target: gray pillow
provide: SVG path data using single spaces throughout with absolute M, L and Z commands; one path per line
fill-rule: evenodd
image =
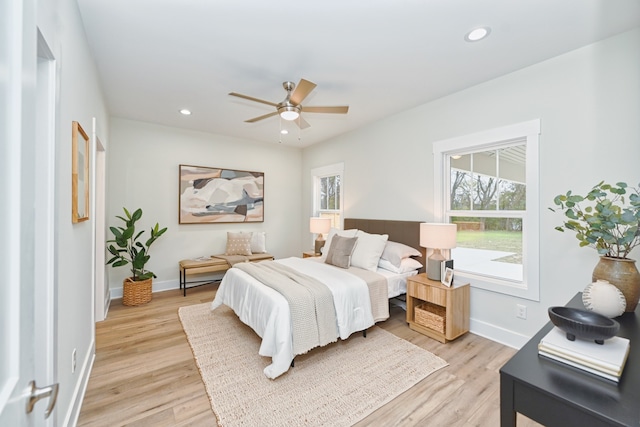
M 333 237 L 325 263 L 344 268 L 350 268 L 351 258 L 357 241 L 357 237 L 353 237 L 349 238 L 336 235 Z

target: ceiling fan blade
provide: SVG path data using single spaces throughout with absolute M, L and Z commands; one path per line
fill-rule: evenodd
M 306 107 L 302 106 L 302 111 L 312 113 L 324 113 L 341 114 L 345 114 L 348 112 L 349 106 L 312 106 Z
M 295 121 L 295 122 L 299 127 L 301 129 L 305 129 L 311 126 L 310 125 L 301 115 Z
M 278 113 L 279 112 L 275 111 L 271 113 L 270 113 L 257 117 L 250 119 L 244 121 L 247 123 L 253 123 L 270 117 L 273 116 L 277 115 Z
M 277 104 L 272 102 L 256 98 L 241 94 L 233 92 L 232 91 L 229 95 L 238 97 L 252 101 L 261 103 L 276 107 L 277 107 Z
M 295 89 L 290 98 L 290 102 L 295 105 L 299 105 L 309 94 L 317 85 L 315 83 L 308 81 L 302 78 Z

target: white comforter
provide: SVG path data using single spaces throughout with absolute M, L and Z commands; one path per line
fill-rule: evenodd
M 273 379 L 287 371 L 295 355 L 293 354 L 290 310 L 287 301 L 280 293 L 269 287 L 264 285 L 249 275 L 238 269 L 231 268 L 226 273 L 211 305 L 212 310 L 223 304 L 233 309 L 242 322 L 249 326 L 263 339 L 258 354 L 272 358 L 272 364 L 264 369 L 265 376 Z M 341 339 L 346 339 L 354 332 L 365 330 L 374 324 L 368 287 L 365 281 L 341 269 L 313 260 L 292 257 L 276 261 L 317 279 L 324 283 L 333 293 L 338 325 L 338 333 Z

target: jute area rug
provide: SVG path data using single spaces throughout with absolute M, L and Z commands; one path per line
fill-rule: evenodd
M 209 302 L 180 308 L 179 315 L 219 425 L 224 427 L 245 426 L 351 426 L 446 364 L 444 360 L 378 327 L 369 328 L 366 339 L 361 333 L 353 334 L 350 338 L 296 357 L 294 369 L 271 381 L 262 372 L 271 359 L 258 355 L 261 340 L 254 331 L 242 323 L 230 308 L 222 306 L 211 312 Z

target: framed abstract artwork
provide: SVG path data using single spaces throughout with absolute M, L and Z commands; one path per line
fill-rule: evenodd
M 89 220 L 89 138 L 81 126 L 77 121 L 72 121 L 72 222 L 76 223 Z
M 251 222 L 264 222 L 264 172 L 258 172 L 188 165 L 179 165 L 179 224 L 220 223 Z

